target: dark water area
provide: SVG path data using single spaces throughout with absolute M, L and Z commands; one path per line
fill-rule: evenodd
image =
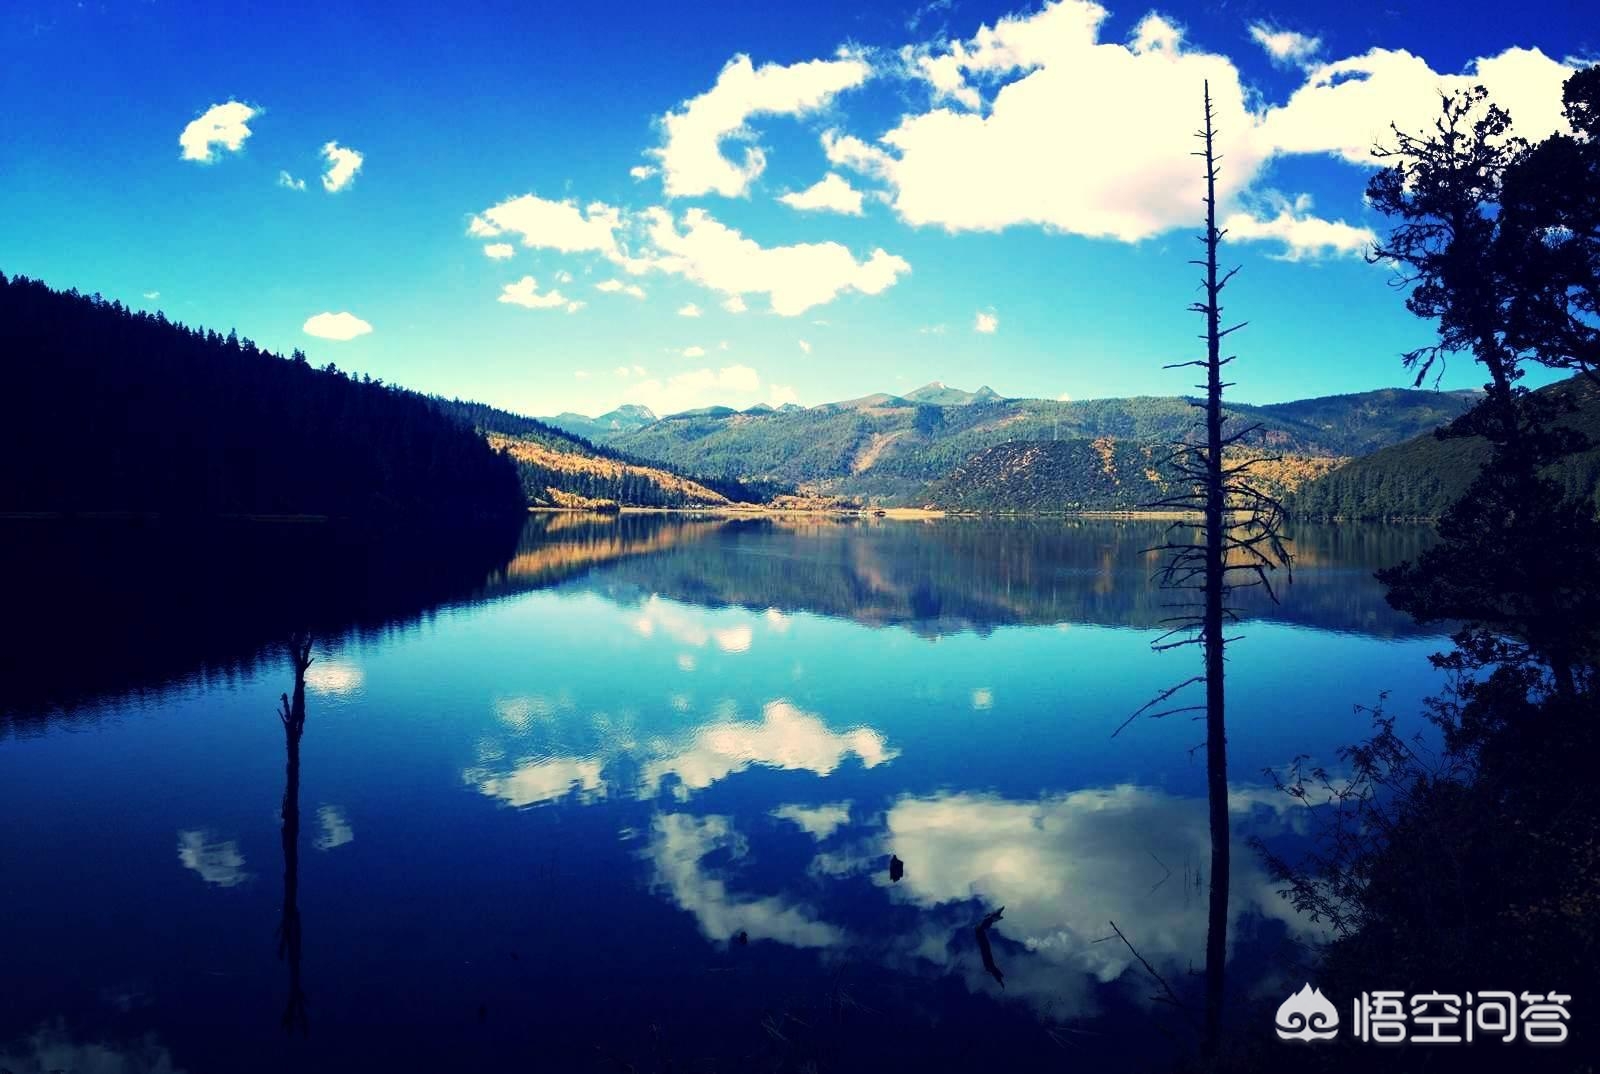
M 1150 652 L 1171 598 L 1150 581 L 1158 523 L 948 520 L 915 522 L 546 515 L 509 534 L 358 541 L 304 526 L 208 530 L 15 524 L 0 533 L 10 577 L 0 700 L 0 1069 L 127 1071 L 1060 1069 L 1138 1068 L 1172 1054 L 1147 976 L 1109 928 L 1112 919 L 1162 973 L 1182 983 L 1204 954 L 1207 841 L 1198 727 L 1179 718 L 1115 728 L 1159 688 L 1195 673 L 1197 654 Z M 1277 603 L 1245 593 L 1229 677 L 1235 850 L 1233 979 L 1240 998 L 1286 990 L 1295 947 L 1318 935 L 1282 901 L 1243 839 L 1293 843 L 1305 825 L 1262 773 L 1304 752 L 1324 761 L 1367 729 L 1353 708 L 1388 692 L 1390 712 L 1413 713 L 1438 684 L 1425 657 L 1441 643 L 1389 609 L 1370 574 L 1426 547 L 1424 528 L 1302 527 L 1294 579 Z M 314 636 L 302 699 L 284 641 L 295 630 Z M 985 961 L 974 927 L 1002 907 Z

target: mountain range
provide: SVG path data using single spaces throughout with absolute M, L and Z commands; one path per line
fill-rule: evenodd
M 1150 476 L 1154 449 L 1190 433 L 1197 414 L 1190 399 L 1179 397 L 1138 397 L 1071 401 L 1003 397 L 986 386 L 970 393 L 935 381 L 906 394 L 881 393 L 805 408 L 705 408 L 644 421 L 641 407 L 592 419 L 596 444 L 680 472 L 792 486 L 809 493 L 893 504 L 922 504 L 990 510 L 1004 503 L 1101 509 L 1144 502 L 1165 479 Z M 1286 488 L 1334 468 L 1343 460 L 1404 442 L 1454 419 L 1470 405 L 1477 393 L 1387 389 L 1258 406 L 1237 404 L 1228 408 L 1240 422 L 1260 427 L 1260 448 L 1288 461 Z M 1086 461 L 1103 459 L 1110 456 L 1092 480 Z M 1023 451 L 1042 442 L 1070 445 Z

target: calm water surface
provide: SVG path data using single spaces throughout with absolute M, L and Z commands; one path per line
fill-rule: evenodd
M 801 522 L 547 516 L 503 541 L 374 552 L 279 536 L 30 532 L 10 554 L 20 567 L 0 701 L 0 1069 L 117 1071 L 1037 1069 L 1126 1067 L 1167 1055 L 1147 979 L 1107 924 L 1113 919 L 1156 967 L 1181 983 L 1203 956 L 1207 842 L 1199 726 L 1180 717 L 1114 729 L 1157 690 L 1198 670 L 1198 652 L 1151 653 L 1167 597 L 1149 583 L 1154 524 L 1030 522 Z M 1302 529 L 1295 579 L 1278 606 L 1251 597 L 1228 673 L 1236 835 L 1293 841 L 1300 819 L 1260 773 L 1304 752 L 1325 761 L 1367 727 L 1351 710 L 1388 692 L 1391 711 L 1409 713 L 1437 685 L 1425 657 L 1440 644 L 1388 609 L 1370 572 L 1423 548 L 1423 530 Z M 1243 845 L 1234 851 L 1234 981 L 1241 996 L 1279 989 L 1293 942 L 1312 938 Z M 278 638 L 300 625 L 317 631 L 304 735 L 293 765 L 277 703 L 294 682 Z M 972 926 L 1003 905 L 991 939 L 1000 981 L 983 966 Z

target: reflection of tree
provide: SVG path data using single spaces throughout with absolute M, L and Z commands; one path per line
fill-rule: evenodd
M 282 809 L 282 842 L 284 865 L 284 890 L 281 919 L 277 935 L 279 960 L 287 960 L 289 971 L 289 992 L 281 1023 L 284 1031 L 306 1033 L 308 1028 L 305 996 L 301 976 L 302 923 L 298 903 L 298 846 L 300 826 L 299 795 L 300 767 L 300 746 L 306 716 L 305 699 L 305 676 L 311 662 L 311 637 L 307 634 L 295 634 L 287 646 L 294 673 L 293 695 L 281 695 L 280 718 L 284 727 L 286 747 L 286 773 Z

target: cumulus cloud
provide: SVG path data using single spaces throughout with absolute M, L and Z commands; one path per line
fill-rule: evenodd
M 975 316 L 973 327 L 974 331 L 981 334 L 993 334 L 998 330 L 999 319 L 997 314 L 992 311 L 978 311 Z
M 773 817 L 793 823 L 819 842 L 826 840 L 839 828 L 849 822 L 851 801 L 807 807 L 795 804 L 781 806 L 771 811 Z
M 231 101 L 215 104 L 185 126 L 178 139 L 181 149 L 181 159 L 203 163 L 212 163 L 219 159 L 219 149 L 234 152 L 239 151 L 251 133 L 248 122 L 260 114 L 261 110 L 241 102 Z
M 144 298 L 151 301 L 158 300 L 161 296 L 161 292 L 157 290 L 155 291 L 150 291 L 142 293 Z
M 703 315 L 700 307 L 696 304 L 691 302 L 686 304 L 679 308 L 677 312 L 679 316 L 693 318 L 697 318 Z
M 1276 66 L 1293 67 L 1307 64 L 1321 48 L 1321 39 L 1292 31 L 1276 29 L 1263 22 L 1255 22 L 1248 29 L 1252 39 L 1266 51 Z
M 892 189 L 891 205 L 908 224 L 988 232 L 1023 223 L 1089 236 L 1136 240 L 1197 221 L 1203 184 L 1189 156 L 1196 116 L 1172 103 L 1194 99 L 1203 80 L 1209 80 L 1231 169 L 1223 174 L 1226 197 L 1253 172 L 1261 156 L 1239 75 L 1228 58 L 1184 47 L 1179 29 L 1154 14 L 1141 21 L 1128 44 L 1098 40 L 1106 10 L 1086 0 L 1061 0 L 1034 14 L 1006 16 L 966 41 L 954 41 L 923 54 L 938 106 L 906 117 L 875 146 L 837 133 L 824 137 L 824 149 L 834 163 L 886 179 Z M 986 99 L 982 89 L 999 84 Z
M 307 334 L 319 338 L 337 341 L 347 341 L 372 332 L 373 328 L 368 322 L 346 311 L 319 313 L 307 319 L 303 326 L 303 331 Z
M 837 242 L 810 243 L 765 247 L 715 219 L 703 209 L 690 209 L 679 221 L 660 208 L 648 210 L 649 238 L 653 251 L 647 260 L 651 269 L 679 275 L 731 297 L 758 294 L 766 294 L 775 313 L 791 317 L 831 301 L 847 290 L 875 296 L 894 284 L 901 275 L 911 271 L 907 261 L 880 248 L 861 262 L 847 248 Z
M 869 769 L 899 756 L 879 732 L 865 726 L 838 733 L 828 728 L 818 716 L 801 710 L 785 700 L 767 703 L 760 723 L 726 719 L 700 728 L 688 742 L 643 766 L 641 782 L 646 793 L 654 794 L 668 776 L 676 779 L 675 795 L 681 799 L 753 764 L 780 769 L 809 771 L 819 776 L 827 776 L 853 754 Z
M 555 201 L 529 193 L 500 202 L 472 218 L 467 232 L 475 238 L 491 238 L 509 234 L 519 236 L 525 247 L 556 250 L 563 253 L 596 252 L 607 255 L 618 255 L 616 232 L 623 224 L 620 210 L 600 202 L 593 202 L 581 208 L 575 200 Z
M 694 358 L 703 357 L 706 353 L 704 348 L 698 345 L 692 345 L 684 348 L 680 353 L 684 358 Z
M 742 296 L 736 294 L 728 297 L 721 303 L 723 309 L 727 312 L 734 314 L 738 314 L 746 312 L 748 308 Z
M 303 178 L 299 179 L 295 178 L 286 170 L 280 170 L 277 181 L 278 186 L 287 189 L 302 192 L 306 190 L 306 183 Z
M 1359 165 L 1374 164 L 1373 147 L 1392 141 L 1391 122 L 1404 131 L 1419 131 L 1429 127 L 1438 114 L 1440 96 L 1482 84 L 1492 99 L 1512 114 L 1517 135 L 1538 140 L 1566 127 L 1561 108 L 1561 86 L 1576 68 L 1549 58 L 1537 49 L 1510 48 L 1495 56 L 1474 60 L 1461 75 L 1436 73 L 1425 60 L 1406 51 L 1374 48 L 1367 53 L 1311 68 L 1304 83 L 1283 106 L 1267 110 L 1261 124 L 1261 137 L 1275 152 L 1287 154 L 1332 154 Z
M 1251 34 L 1277 61 L 1306 69 L 1305 83 L 1281 104 L 1267 105 L 1244 87 L 1233 59 L 1192 45 L 1174 22 L 1151 13 L 1124 40 L 1104 39 L 1107 10 L 1090 0 L 1055 0 L 1036 12 L 1006 16 L 980 27 L 973 36 L 910 46 L 899 55 L 901 67 L 928 86 L 930 105 L 907 112 L 892 129 L 872 140 L 835 129 L 821 137 L 830 164 L 884 184 L 887 202 L 906 223 L 957 231 L 993 231 L 1031 225 L 1078 235 L 1132 242 L 1201 223 L 1203 182 L 1191 156 L 1201 83 L 1209 82 L 1220 136 L 1218 149 L 1227 159 L 1218 192 L 1225 212 L 1238 210 L 1271 159 L 1288 154 L 1327 154 L 1370 167 L 1372 145 L 1387 139 L 1391 119 L 1405 129 L 1424 129 L 1437 111 L 1439 94 L 1480 83 L 1513 114 L 1518 134 L 1535 139 L 1561 128 L 1560 85 L 1575 69 L 1536 50 L 1514 48 L 1471 62 L 1460 74 L 1439 72 L 1409 52 L 1379 49 L 1330 63 L 1317 63 L 1318 40 L 1257 22 Z M 1272 229 L 1256 229 L 1261 239 L 1294 240 L 1308 233 L 1272 216 Z
M 805 354 L 809 355 L 812 351 L 812 346 L 809 341 L 802 339 L 798 341 L 799 349 Z
M 602 282 L 595 285 L 596 289 L 605 293 L 622 293 L 638 299 L 644 299 L 646 295 L 645 291 L 636 284 L 629 284 L 614 278 Z
M 598 759 L 556 757 L 523 761 L 507 774 L 497 775 L 478 769 L 469 769 L 464 775 L 466 782 L 475 785 L 481 793 L 517 808 L 558 800 L 576 791 L 582 800 L 588 801 L 604 797 L 607 789 L 601 777 L 602 763 Z
M 337 193 L 347 188 L 352 182 L 364 163 L 364 155 L 355 149 L 340 146 L 336 141 L 329 141 L 322 146 L 321 154 L 327 166 L 321 182 L 328 193 Z
M 654 867 L 652 887 L 665 893 L 676 906 L 694 915 L 707 939 L 726 942 L 743 932 L 749 940 L 771 940 L 802 948 L 824 948 L 842 943 L 846 937 L 840 929 L 819 920 L 810 908 L 780 896 L 739 895 L 731 891 L 721 872 L 708 868 L 703 861 L 718 851 L 723 859 L 736 864 L 748 853 L 748 843 L 725 816 L 697 817 L 680 813 L 659 814 L 652 820 L 652 836 L 646 853 Z
M 499 260 L 510 259 L 514 254 L 514 247 L 509 243 L 490 243 L 483 247 L 485 255 L 492 259 Z
M 1278 259 L 1293 261 L 1313 260 L 1325 257 L 1363 257 L 1378 240 L 1371 228 L 1349 224 L 1342 220 L 1332 221 L 1310 214 L 1310 198 L 1303 195 L 1292 203 L 1281 197 L 1270 198 L 1270 214 L 1243 210 L 1229 214 L 1219 225 L 1226 231 L 1225 242 L 1275 241 L 1282 244 L 1284 251 Z
M 655 166 L 649 165 L 638 165 L 630 168 L 629 175 L 638 182 L 649 178 L 657 174 L 658 170 Z
M 513 304 L 532 309 L 564 309 L 569 313 L 574 313 L 583 307 L 584 302 L 571 300 L 558 290 L 540 292 L 535 278 L 531 276 L 524 276 L 520 280 L 504 286 L 498 300 L 502 303 Z
M 740 54 L 728 62 L 710 90 L 685 102 L 680 109 L 662 116 L 663 144 L 650 152 L 657 158 L 668 198 L 716 193 L 728 197 L 741 196 L 766 167 L 765 155 L 746 123 L 753 117 L 763 115 L 805 115 L 823 108 L 840 92 L 861 85 L 871 75 L 871 67 L 861 58 L 842 55 L 836 60 L 815 60 L 788 65 L 766 64 L 757 69 L 748 56 Z M 747 142 L 739 163 L 724 155 L 723 142 L 732 138 Z
M 776 200 L 800 211 L 825 211 L 858 216 L 862 214 L 863 194 L 837 173 L 830 172 L 821 180 L 805 190 L 782 195 Z

